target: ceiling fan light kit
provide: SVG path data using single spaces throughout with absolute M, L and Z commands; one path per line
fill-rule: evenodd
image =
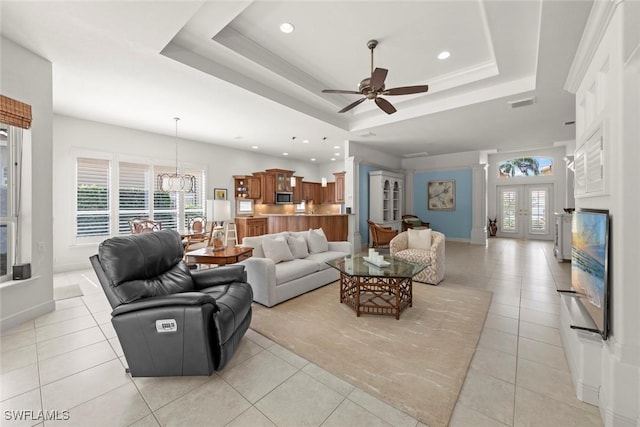
M 358 91 L 324 89 L 321 93 L 329 93 L 350 94 L 363 95 L 364 97 L 359 99 L 343 108 L 339 113 L 347 112 L 368 99 L 373 99 L 377 106 L 387 114 L 393 114 L 398 110 L 388 101 L 379 95 L 389 96 L 413 94 L 427 92 L 428 90 L 428 85 L 424 85 L 408 86 L 386 89 L 384 83 L 389 70 L 382 68 L 374 68 L 374 49 L 378 44 L 378 40 L 368 40 L 367 45 L 371 53 L 371 76 L 364 79 L 358 84 Z

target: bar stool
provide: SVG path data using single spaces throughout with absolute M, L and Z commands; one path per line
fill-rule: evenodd
M 225 225 L 225 231 L 226 241 L 225 246 L 229 246 L 230 241 L 233 241 L 233 246 L 237 245 L 237 239 L 236 226 L 234 222 L 230 222 Z

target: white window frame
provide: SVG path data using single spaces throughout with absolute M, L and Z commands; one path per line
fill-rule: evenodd
M 7 132 L 6 143 L 7 141 L 7 161 L 6 176 L 0 174 L 0 181 L 6 177 L 7 192 L 6 207 L 6 215 L 0 217 L 0 225 L 7 227 L 6 232 L 6 273 L 0 276 L 0 283 L 12 280 L 12 267 L 15 263 L 16 259 L 16 240 L 18 221 L 17 208 L 15 202 L 17 200 L 20 176 L 18 176 L 19 170 L 16 166 L 18 149 L 19 142 L 14 140 L 10 137 L 13 126 L 2 123 L 0 127 Z
M 148 217 L 153 218 L 156 213 L 165 212 L 154 209 L 153 192 L 156 186 L 157 168 L 170 168 L 175 170 L 175 165 L 171 165 L 166 162 L 150 158 L 143 158 L 125 155 L 117 155 L 101 152 L 90 152 L 82 150 L 74 154 L 74 179 L 73 192 L 74 208 L 73 235 L 77 244 L 96 242 L 122 234 L 119 229 L 120 208 L 119 203 L 120 181 L 120 163 L 132 163 L 148 167 L 147 190 L 149 197 L 149 210 Z M 94 236 L 80 237 L 76 235 L 77 225 L 77 164 L 78 158 L 83 158 L 110 161 L 109 188 L 110 186 L 109 196 L 110 236 Z M 184 193 L 178 193 L 176 201 L 176 229 L 181 230 L 185 227 L 187 215 L 197 214 L 201 216 L 205 215 L 207 176 L 207 168 L 203 165 L 190 164 L 179 167 L 180 174 L 186 171 L 191 173 L 198 172 L 199 182 L 198 190 L 201 194 L 202 208 L 186 210 L 185 205 Z M 166 212 L 174 212 L 172 209 Z
M 73 211 L 74 220 L 73 218 L 72 233 L 77 243 L 86 243 L 100 241 L 113 235 L 113 188 L 114 162 L 112 156 L 101 153 L 97 153 L 79 152 L 74 155 L 73 163 L 74 167 L 73 195 L 72 197 L 74 210 Z M 78 163 L 79 159 L 107 161 L 109 165 L 108 168 L 108 182 L 109 188 L 107 194 L 107 199 L 108 207 L 106 211 L 100 211 L 109 216 L 109 233 L 105 235 L 89 236 L 78 236 L 78 224 L 77 220 L 79 212 L 78 207 L 77 189 L 78 185 Z

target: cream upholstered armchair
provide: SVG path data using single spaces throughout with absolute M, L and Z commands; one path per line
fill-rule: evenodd
M 413 280 L 429 284 L 436 285 L 440 283 L 444 278 L 445 272 L 445 234 L 431 230 L 416 230 L 410 229 L 399 234 L 390 241 L 390 255 L 399 258 L 412 262 L 427 264 L 430 265 L 412 278 Z M 421 232 L 429 232 L 431 236 L 430 249 L 410 248 L 409 239 L 409 233 L 416 233 L 411 235 L 413 243 L 414 238 L 422 238 L 423 234 L 418 234 Z

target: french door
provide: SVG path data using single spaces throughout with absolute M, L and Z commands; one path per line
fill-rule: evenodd
M 498 186 L 497 197 L 498 204 L 497 208 L 498 218 L 498 236 L 509 237 L 525 239 L 552 240 L 552 212 L 553 208 L 552 203 L 553 197 L 551 184 L 527 184 L 529 185 Z

